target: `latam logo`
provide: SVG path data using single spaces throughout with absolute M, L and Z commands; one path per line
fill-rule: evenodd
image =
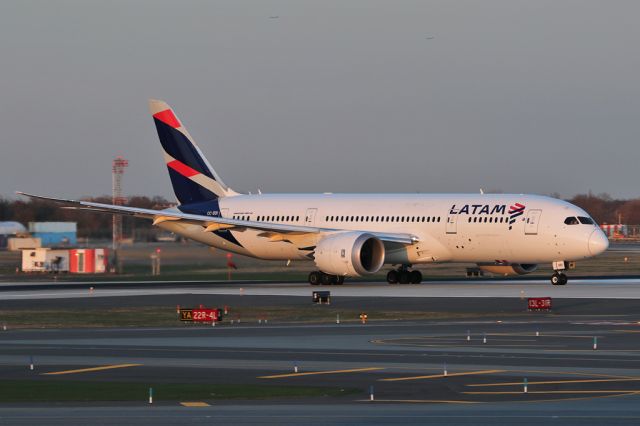
M 509 230 L 511 230 L 512 226 L 515 222 L 517 217 L 523 215 L 526 206 L 519 203 L 515 203 L 515 205 L 511 205 L 508 212 L 510 216 L 509 223 Z
M 465 205 L 459 208 L 454 204 L 450 209 L 449 215 L 457 215 L 464 214 L 479 215 L 483 214 L 490 215 L 501 214 L 505 214 L 506 205 L 485 205 L 481 204 Z

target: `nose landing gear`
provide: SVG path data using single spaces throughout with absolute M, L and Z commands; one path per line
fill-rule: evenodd
M 554 285 L 566 285 L 568 280 L 567 276 L 563 272 L 559 271 L 561 272 L 555 271 L 550 280 L 553 286 Z
M 409 270 L 409 265 L 402 265 L 397 269 L 389 271 L 387 275 L 387 282 L 390 284 L 407 284 L 411 283 L 413 284 L 417 284 L 421 283 L 422 279 L 422 275 L 420 271 L 416 270 Z
M 552 285 L 566 285 L 568 280 L 568 279 L 564 272 L 566 269 L 566 263 L 569 263 L 570 270 L 572 266 L 576 266 L 571 262 L 560 261 L 556 261 L 552 264 L 554 271 L 555 271 L 551 277 L 550 282 L 551 280 Z

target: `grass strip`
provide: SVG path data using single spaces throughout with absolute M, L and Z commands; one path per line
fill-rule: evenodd
M 178 319 L 175 307 L 162 307 L 149 306 L 143 307 L 77 309 L 0 309 L 0 324 L 6 324 L 10 328 L 68 328 L 133 327 L 182 327 L 199 326 L 192 323 L 183 323 Z M 254 307 L 233 307 L 230 313 L 223 319 L 223 325 L 239 319 L 244 323 L 255 323 L 266 318 L 269 322 L 290 323 L 335 323 L 338 314 L 342 323 L 359 321 L 361 310 L 347 309 L 336 309 L 325 306 L 313 306 L 309 305 L 300 307 L 280 307 L 276 306 Z M 475 313 L 379 310 L 374 313 L 368 312 L 369 320 L 427 320 L 476 318 L 484 315 Z
M 0 385 L 0 402 L 53 402 L 76 401 L 147 401 L 149 393 L 149 387 L 153 388 L 153 395 L 154 401 L 224 400 L 233 399 L 260 399 L 283 398 L 326 397 L 337 397 L 356 394 L 364 391 L 352 388 L 347 389 L 324 387 L 259 385 L 255 384 L 201 384 L 167 383 L 153 384 L 122 382 L 100 382 L 47 380 L 37 381 L 1 380 Z

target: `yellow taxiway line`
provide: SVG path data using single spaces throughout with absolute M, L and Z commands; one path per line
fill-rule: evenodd
M 257 377 L 263 379 L 272 379 L 292 377 L 305 376 L 314 375 L 333 374 L 350 373 L 372 371 L 381 370 L 384 368 L 376 367 L 372 367 L 368 368 L 361 368 L 341 370 L 322 371 L 304 372 L 283 374 Z
M 380 381 L 392 382 L 395 381 L 403 381 L 414 380 L 429 379 L 442 378 L 446 377 L 459 376 L 474 375 L 489 374 L 505 372 L 507 370 L 480 370 L 482 371 L 477 371 L 454 373 L 449 373 L 445 376 L 444 374 L 431 375 L 417 376 L 403 377 L 380 379 Z
M 80 369 L 69 370 L 59 371 L 44 373 L 41 375 L 60 375 L 81 373 L 99 371 L 114 369 L 133 367 L 137 366 L 141 366 L 144 364 L 118 364 L 116 365 L 110 365 Z
M 376 399 L 372 402 L 395 403 L 434 403 L 457 404 L 480 404 L 485 403 L 482 401 L 475 401 L 453 400 L 425 400 L 409 399 L 405 400 L 401 399 Z M 371 402 L 371 399 L 361 399 L 363 400 L 358 400 L 358 402 Z
M 640 378 L 614 378 L 610 379 L 592 379 L 570 380 L 539 381 L 531 381 L 527 383 L 530 385 L 537 385 L 558 384 L 581 383 L 590 383 L 613 382 L 640 381 Z M 469 384 L 465 386 L 472 387 L 485 387 L 502 386 L 523 385 L 522 381 L 517 382 L 494 383 L 474 384 Z
M 548 391 L 529 391 L 526 393 L 533 394 L 633 394 L 640 393 L 640 390 L 550 390 Z M 524 391 L 500 391 L 494 392 L 488 391 L 486 392 L 462 392 L 463 394 L 472 395 L 509 395 L 524 394 Z
M 211 405 L 204 402 L 182 402 L 180 403 L 182 406 L 189 407 L 207 407 Z

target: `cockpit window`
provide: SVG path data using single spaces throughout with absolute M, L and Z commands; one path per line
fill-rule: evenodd
M 580 223 L 576 217 L 567 217 L 564 222 L 567 225 L 576 225 Z
M 594 224 L 594 220 L 588 217 L 578 217 L 579 220 L 581 224 L 587 224 L 591 225 Z

